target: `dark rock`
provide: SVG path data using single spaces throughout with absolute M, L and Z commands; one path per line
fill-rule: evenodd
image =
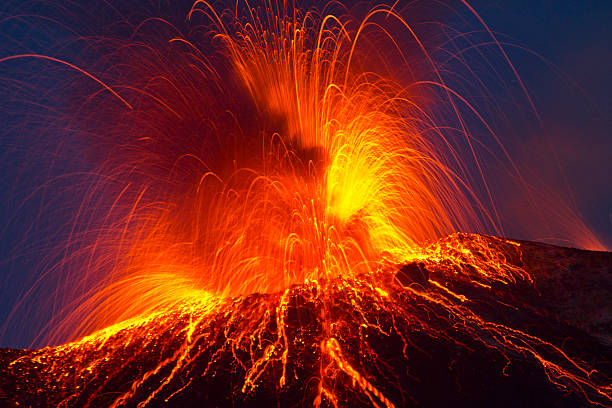
M 495 238 L 463 234 L 452 237 L 479 257 L 483 247 L 529 272 L 534 284 L 518 280 L 512 284 L 472 285 L 473 269 L 463 274 L 454 270 L 459 263 L 411 263 L 390 274 L 391 279 L 362 277 L 347 285 L 341 280 L 293 286 L 286 294 L 250 295 L 206 312 L 188 308 L 170 312 L 89 341 L 39 350 L 0 350 L 0 405 L 10 407 L 100 407 L 119 406 L 208 407 L 313 406 L 320 393 L 321 378 L 339 406 L 362 407 L 377 405 L 436 407 L 559 407 L 610 406 L 612 315 L 612 253 L 568 249 L 528 242 L 514 243 Z M 341 354 L 342 367 L 329 351 L 330 344 Z M 324 396 L 320 401 L 323 407 L 335 405 Z
M 402 286 L 407 286 L 411 284 L 416 283 L 425 286 L 429 284 L 429 272 L 426 267 L 424 263 L 420 262 L 413 262 L 404 265 L 400 267 L 399 271 L 396 273 L 395 278 Z

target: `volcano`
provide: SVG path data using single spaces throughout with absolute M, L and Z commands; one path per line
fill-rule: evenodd
M 421 259 L 404 265 L 388 265 L 373 273 L 324 281 L 308 281 L 274 294 L 254 294 L 232 298 L 211 298 L 124 322 L 71 343 L 34 350 L 1 350 L 0 355 L 0 400 L 3 406 L 56 407 L 161 406 L 173 407 L 348 406 L 452 406 L 541 407 L 610 406 L 612 402 L 612 254 L 469 234 L 453 234 L 429 246 Z

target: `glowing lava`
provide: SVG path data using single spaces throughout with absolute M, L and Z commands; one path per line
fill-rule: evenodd
M 196 34 L 115 45 L 111 60 L 127 62 L 120 68 L 127 83 L 110 85 L 90 73 L 116 100 L 118 107 L 74 119 L 113 146 L 112 153 L 101 158 L 98 172 L 103 180 L 91 187 L 88 200 L 111 191 L 115 199 L 93 234 L 86 235 L 85 263 L 65 281 L 80 288 L 77 306 L 59 317 L 51 341 L 92 335 L 75 342 L 40 350 L 10 364 L 17 375 L 29 375 L 36 370 L 51 370 L 60 380 L 56 387 L 73 388 L 58 405 L 91 405 L 113 377 L 106 363 L 110 354 L 134 347 L 147 351 L 180 339 L 180 346 L 160 350 L 157 360 L 138 371 L 138 378 L 110 402 L 112 406 L 128 405 L 137 399 L 142 407 L 162 395 L 166 401 L 178 395 L 198 377 L 213 376 L 227 352 L 233 356 L 232 367 L 243 376 L 237 393 L 250 394 L 265 378 L 282 388 L 299 376 L 294 348 L 309 348 L 301 357 L 319 362 L 311 404 L 341 406 L 346 385 L 373 405 L 390 407 L 403 404 L 387 395 L 401 395 L 401 385 L 367 336 L 393 337 L 402 341 L 405 359 L 415 330 L 456 346 L 466 345 L 465 337 L 511 362 L 517 355 L 539 364 L 554 385 L 583 393 L 590 402 L 611 403 L 611 385 L 593 382 L 588 365 L 571 358 L 558 346 L 506 324 L 482 316 L 471 296 L 505 287 L 533 287 L 533 276 L 519 264 L 505 259 L 509 252 L 520 258 L 518 243 L 457 235 L 437 240 L 456 231 L 500 231 L 495 208 L 479 201 L 466 164 L 428 105 L 442 94 L 446 105 L 463 124 L 457 104 L 476 110 L 445 84 L 420 39 L 393 7 L 377 6 L 362 18 L 268 6 L 259 11 L 247 7 L 221 12 L 199 0 L 188 13 Z M 383 67 L 394 60 L 411 61 L 382 23 L 390 19 L 408 33 L 432 71 L 432 77 L 404 84 Z M 288 324 L 290 304 L 298 299 L 316 310 L 311 333 Z M 396 264 L 422 263 L 422 278 L 395 279 Z M 369 39 L 374 31 L 398 47 L 389 59 Z M 465 128 L 463 141 L 484 181 L 477 186 L 492 200 L 470 138 Z M 73 366 L 55 366 L 56 357 L 70 355 Z M 384 388 L 375 379 L 381 372 L 393 384 Z M 442 322 L 457 329 L 448 332 Z
M 408 264 L 399 271 L 392 266 L 369 273 L 301 284 L 275 294 L 258 294 L 230 299 L 206 296 L 139 319 L 129 320 L 69 344 L 26 352 L 1 369 L 12 380 L 0 382 L 0 388 L 11 404 L 56 406 L 178 406 L 223 405 L 266 406 L 366 406 L 391 407 L 422 403 L 430 405 L 496 401 L 495 393 L 503 395 L 503 407 L 524 401 L 525 395 L 512 396 L 517 390 L 540 393 L 528 396 L 529 400 L 570 406 L 587 404 L 607 406 L 612 402 L 612 390 L 609 377 L 593 368 L 602 356 L 584 354 L 584 350 L 565 351 L 554 343 L 566 341 L 568 334 L 586 348 L 594 338 L 551 321 L 551 314 L 560 317 L 577 306 L 566 303 L 554 304 L 570 287 L 558 292 L 550 283 L 563 285 L 572 282 L 572 266 L 587 262 L 593 270 L 612 260 L 610 253 L 594 253 L 457 233 L 424 249 L 417 264 Z M 563 317 L 573 325 L 591 330 L 601 321 L 595 313 L 588 319 Z M 567 282 L 561 281 L 558 273 L 569 273 Z M 410 269 L 421 268 L 422 277 L 411 273 Z M 537 273 L 538 284 L 534 287 L 532 271 Z M 593 293 L 571 293 L 582 298 Z M 542 297 L 537 288 L 551 292 Z M 592 311 L 586 303 L 579 310 Z M 490 382 L 497 388 L 482 387 Z M 592 278 L 600 282 L 603 274 Z M 581 285 L 570 286 L 580 292 Z
M 74 338 L 134 316 L 149 313 L 199 297 L 202 290 L 222 297 L 283 291 L 294 283 L 369 273 L 388 262 L 399 263 L 414 257 L 420 245 L 457 230 L 478 229 L 485 225 L 495 230 L 494 216 L 479 202 L 462 176 L 466 169 L 426 108 L 417 102 L 426 96 L 414 88 L 431 87 L 449 93 L 443 82 L 423 81 L 404 86 L 381 72 L 366 70 L 366 66 L 380 62 L 363 36 L 382 19 L 394 19 L 411 32 L 404 20 L 389 7 L 375 7 L 359 23 L 354 18 L 272 8 L 259 13 L 249 9 L 219 13 L 205 2 L 195 2 L 188 19 L 209 18 L 205 33 L 209 41 L 203 48 L 185 38 L 172 37 L 161 51 L 148 49 L 136 59 L 130 45 L 125 46 L 131 62 L 126 69 L 144 77 L 143 86 L 130 85 L 129 89 L 143 89 L 137 101 L 123 101 L 106 138 L 118 142 L 111 156 L 104 158 L 99 171 L 122 186 L 94 243 L 84 250 L 90 252 L 88 271 L 78 279 L 91 285 L 76 310 L 59 321 L 54 339 Z M 102 194 L 106 183 L 95 184 L 90 194 Z M 99 253 L 112 242 L 116 252 Z M 155 128 L 144 123 L 155 114 Z M 421 50 L 423 59 L 430 60 L 426 50 Z M 167 175 L 158 176 L 160 167 Z

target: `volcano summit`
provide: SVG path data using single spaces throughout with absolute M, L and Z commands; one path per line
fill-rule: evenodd
M 350 279 L 308 282 L 274 294 L 255 294 L 231 299 L 205 298 L 198 302 L 119 324 L 72 343 L 36 350 L 3 350 L 0 371 L 0 399 L 7 406 L 112 407 L 291 406 L 456 406 L 540 407 L 611 406 L 612 309 L 612 253 L 587 251 L 466 234 L 454 234 L 426 248 L 421 259 L 413 264 L 389 267 Z

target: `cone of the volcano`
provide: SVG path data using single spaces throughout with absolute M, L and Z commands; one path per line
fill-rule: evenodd
M 403 286 L 408 286 L 415 283 L 425 286 L 429 285 L 429 272 L 423 263 L 412 262 L 404 265 L 398 271 L 395 276 L 396 281 Z

